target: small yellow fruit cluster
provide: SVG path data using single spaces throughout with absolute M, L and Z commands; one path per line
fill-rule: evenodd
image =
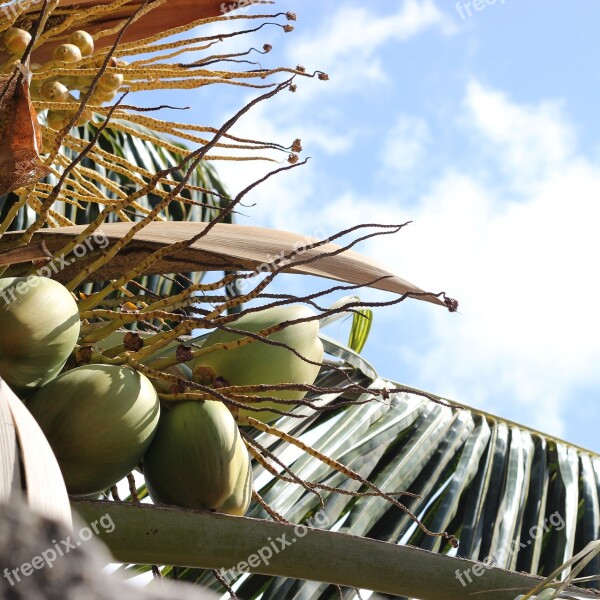
M 52 61 L 43 65 L 33 64 L 30 67 L 34 75 L 30 90 L 32 99 L 47 102 L 77 102 L 77 98 L 73 95 L 73 91 L 87 92 L 94 76 L 77 74 L 77 68 L 99 68 L 105 60 L 100 56 L 94 59 L 94 41 L 91 35 L 82 29 L 71 33 L 67 42 L 54 48 Z M 16 63 L 23 55 L 31 40 L 31 35 L 23 29 L 12 27 L 7 30 L 2 38 L 3 48 L 11 55 L 1 68 L 1 72 L 8 73 L 13 71 Z M 90 105 L 99 106 L 113 100 L 124 81 L 123 74 L 114 72 L 106 72 L 100 78 L 89 100 Z M 46 118 L 46 125 L 53 130 L 62 130 L 71 120 L 75 111 L 49 109 Z M 56 67 L 72 70 L 68 75 L 44 79 L 44 72 Z M 84 125 L 92 119 L 92 111 L 87 107 L 74 125 Z M 108 66 L 113 67 L 123 66 L 124 62 L 111 59 Z

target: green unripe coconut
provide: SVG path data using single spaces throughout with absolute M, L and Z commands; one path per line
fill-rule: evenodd
M 68 42 L 76 46 L 80 49 L 82 56 L 86 57 L 91 55 L 94 50 L 94 41 L 91 35 L 87 32 L 83 30 L 77 30 L 72 33 L 68 38 Z
M 23 391 L 41 386 L 55 377 L 59 373 L 75 346 L 80 330 L 80 319 L 77 305 L 70 292 L 60 283 L 44 277 L 32 276 L 0 279 L 0 375 L 15 391 Z
M 319 365 L 308 363 L 286 348 L 267 344 L 257 340 L 247 345 L 227 350 L 219 350 L 199 356 L 192 366 L 195 373 L 200 374 L 193 378 L 200 382 L 204 366 L 210 368 L 216 377 L 221 378 L 231 385 L 238 386 L 266 384 L 313 384 L 319 372 Z M 323 346 L 318 336 L 319 325 L 317 320 L 292 325 L 277 333 L 270 335 L 268 339 L 283 343 L 294 349 L 302 356 L 313 362 L 320 363 L 323 359 Z M 257 332 L 282 322 L 315 316 L 310 309 L 301 305 L 276 307 L 245 315 L 229 325 L 233 328 L 253 332 Z M 203 347 L 239 339 L 243 336 L 216 329 L 204 342 Z M 306 391 L 285 390 L 279 391 L 272 390 L 255 394 L 259 396 L 271 396 L 276 398 L 297 400 L 305 397 Z M 272 412 L 240 409 L 238 413 L 268 422 L 281 416 Z M 268 401 L 254 406 L 289 411 L 294 406 Z
M 3 37 L 3 44 L 7 51 L 14 55 L 21 57 L 24 53 L 31 40 L 31 34 L 24 30 L 16 27 L 12 27 L 7 29 Z
M 220 508 L 218 512 L 239 516 L 244 516 L 248 509 L 252 498 L 252 492 L 253 478 L 251 462 L 249 458 L 246 468 L 240 468 L 237 480 L 233 492 Z
M 42 99 L 48 102 L 69 102 L 69 92 L 67 87 L 58 81 L 47 81 L 41 86 L 40 93 Z
M 74 63 L 80 61 L 82 58 L 82 53 L 79 47 L 73 44 L 68 43 L 66 44 L 62 44 L 56 47 L 53 52 L 53 56 L 54 60 L 59 61 L 66 63 Z
M 86 495 L 101 491 L 115 484 L 129 473 L 139 464 L 153 437 L 159 420 L 160 405 L 156 391 L 147 377 L 130 368 L 113 365 L 85 365 L 64 373 L 35 393 L 28 402 L 28 407 L 46 436 L 57 458 L 69 493 L 77 495 Z
M 252 478 L 249 455 L 233 417 L 224 404 L 216 401 L 186 402 L 179 404 L 162 416 L 156 435 L 144 458 L 143 465 L 144 475 L 150 496 L 156 503 L 176 505 L 185 508 L 213 510 L 229 514 L 242 515 L 246 512 L 251 498 Z

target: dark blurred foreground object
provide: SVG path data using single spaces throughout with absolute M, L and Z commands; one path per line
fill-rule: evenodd
M 212 600 L 219 597 L 212 593 L 181 583 L 167 582 L 143 588 L 128 584 L 113 574 L 109 575 L 101 569 L 113 560 L 92 532 L 90 540 L 87 534 L 92 530 L 80 521 L 76 520 L 73 534 L 62 524 L 39 516 L 31 511 L 24 503 L 12 501 L 10 504 L 0 504 L 0 600 Z M 107 530 L 110 520 L 105 514 L 106 522 L 96 525 Z M 64 556 L 58 555 L 59 547 Z

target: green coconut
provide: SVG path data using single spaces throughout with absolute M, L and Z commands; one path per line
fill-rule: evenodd
M 227 350 L 217 350 L 198 357 L 192 366 L 198 383 L 207 372 L 199 367 L 208 367 L 213 372 L 215 377 L 224 379 L 229 385 L 240 386 L 266 384 L 313 384 L 320 369 L 319 363 L 323 360 L 323 346 L 319 336 L 319 325 L 317 319 L 292 325 L 268 337 L 268 339 L 286 344 L 311 362 L 307 362 L 286 348 L 267 344 L 257 340 L 250 344 Z M 314 316 L 313 310 L 301 305 L 275 307 L 245 315 L 229 325 L 234 328 L 251 332 L 256 332 L 284 322 Z M 203 347 L 208 347 L 214 344 L 235 341 L 243 336 L 217 329 L 204 342 Z M 306 395 L 306 391 L 288 390 L 275 390 L 256 393 L 256 396 L 268 396 L 289 400 L 300 400 Z M 240 409 L 239 413 L 267 422 L 273 421 L 281 415 L 266 410 L 260 411 Z M 278 403 L 274 401 L 266 401 L 252 406 L 289 411 L 293 405 Z
M 218 512 L 239 516 L 244 516 L 248 509 L 252 498 L 252 494 L 253 478 L 251 461 L 249 459 L 245 468 L 241 467 L 233 491 L 229 497 L 220 508 Z
M 60 283 L 44 277 L 32 276 L 0 279 L 0 376 L 15 390 L 21 392 L 40 387 L 55 377 L 59 373 L 75 346 L 80 330 L 80 319 L 77 305 L 70 292 Z
M 154 502 L 187 508 L 212 510 L 241 516 L 246 512 L 251 498 L 252 478 L 249 455 L 234 419 L 225 405 L 217 401 L 187 402 L 179 404 L 162 416 L 156 435 L 143 460 L 143 471 L 149 493 Z
M 157 394 L 149 379 L 131 368 L 114 365 L 85 365 L 64 373 L 35 393 L 30 399 L 27 406 L 45 434 L 58 460 L 69 493 L 77 495 L 92 494 L 108 488 L 118 482 L 138 465 L 151 442 L 158 424 L 160 413 L 160 406 Z

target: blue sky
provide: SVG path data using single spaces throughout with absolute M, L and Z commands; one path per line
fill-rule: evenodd
M 597 34 L 600 5 L 589 0 L 581 2 L 497 0 L 462 20 L 455 3 L 438 0 L 343 0 L 280 0 L 274 8 L 298 13 L 294 32 L 286 34 L 274 27 L 223 47 L 239 49 L 271 43 L 274 50 L 261 59 L 262 65 L 303 65 L 309 70 L 327 71 L 331 81 L 299 80 L 297 94 L 285 93 L 245 116 L 235 131 L 242 135 L 288 143 L 300 137 L 310 164 L 262 185 L 247 201 L 255 203 L 237 222 L 277 227 L 308 235 L 320 229 L 333 234 L 337 229 L 369 221 L 414 223 L 396 236 L 363 244 L 359 250 L 392 268 L 397 274 L 430 291 L 444 290 L 461 302 L 459 315 L 416 301 L 376 312 L 372 333 L 363 353 L 384 376 L 529 425 L 599 452 L 600 328 L 596 299 L 600 291 L 597 264 L 600 209 L 600 123 L 597 117 L 600 89 Z M 218 126 L 252 96 L 246 90 L 212 86 L 185 95 L 192 108 L 186 120 Z M 221 163 L 216 165 L 233 193 L 265 172 L 265 165 Z M 297 277 L 284 280 L 289 289 L 300 290 L 314 285 Z M 345 338 L 346 327 L 326 332 Z M 382 299 L 378 293 L 365 293 L 362 297 Z

